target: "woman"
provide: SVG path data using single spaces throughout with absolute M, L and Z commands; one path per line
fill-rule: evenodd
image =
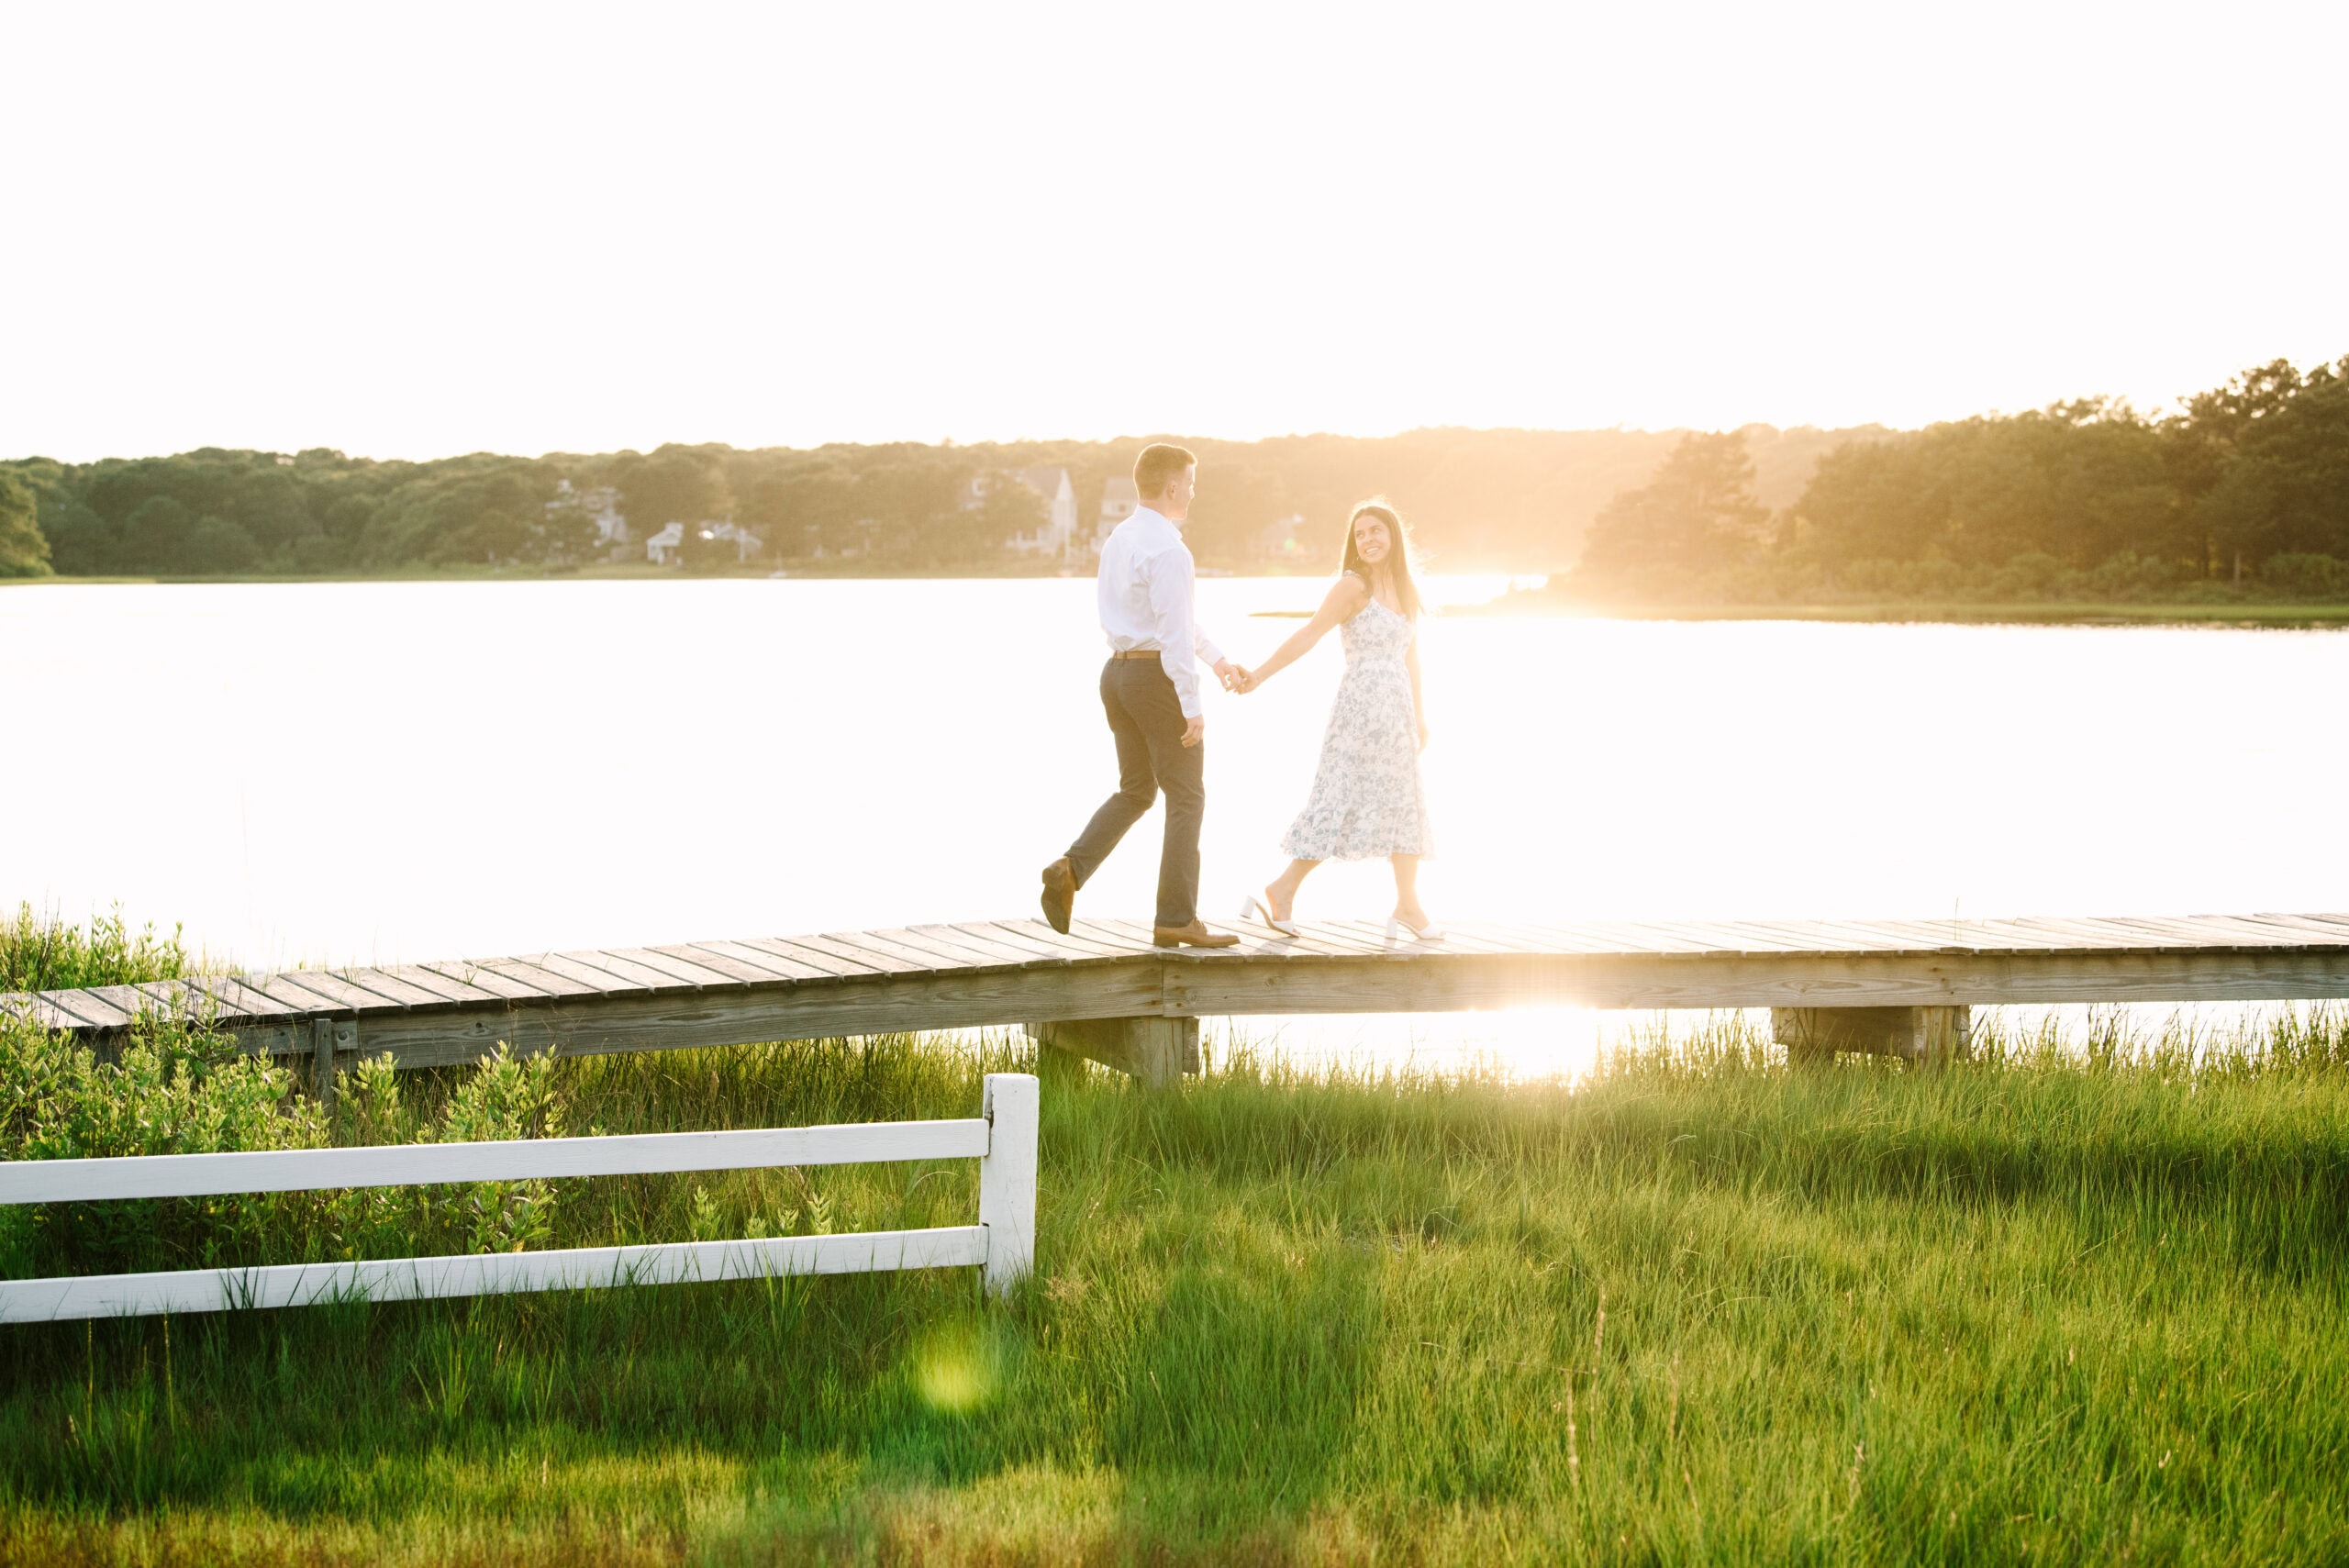
M 1315 647 L 1332 627 L 1341 627 L 1346 666 L 1338 688 L 1309 800 L 1281 842 L 1290 865 L 1243 908 L 1284 935 L 1297 935 L 1292 905 L 1302 882 L 1323 860 L 1386 856 L 1395 873 L 1397 902 L 1386 931 L 1390 941 L 1406 930 L 1421 941 L 1443 938 L 1419 903 L 1417 887 L 1418 861 L 1433 851 L 1418 756 L 1427 739 L 1415 630 L 1421 606 L 1412 575 L 1406 528 L 1393 506 L 1374 500 L 1358 506 L 1350 517 L 1340 577 L 1312 618 L 1237 687 L 1250 692 Z

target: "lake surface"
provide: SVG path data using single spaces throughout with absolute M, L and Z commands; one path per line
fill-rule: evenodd
M 0 668 L 13 701 L 0 895 L 78 918 L 116 902 L 242 964 L 390 962 L 1033 914 L 1036 879 L 1115 782 L 1095 686 L 1102 653 L 1088 581 L 792 581 L 37 586 L 0 591 Z M 2349 838 L 2341 809 L 2349 635 L 2277 630 L 1618 621 L 1443 616 L 1423 633 L 1437 849 L 1422 887 L 1437 917 L 1956 917 L 2349 908 Z M 1304 799 L 1340 662 L 1336 639 L 1248 698 L 1209 691 L 1203 905 L 1219 918 L 1278 869 L 1277 839 Z M 1587 1014 L 1252 1025 L 1293 1050 L 1497 1053 L 1531 1071 L 1571 1065 L 1590 1049 Z M 1252 663 L 1300 624 L 1260 613 L 1309 607 L 1325 585 L 1311 579 L 1203 580 L 1200 619 L 1233 657 Z M 1159 828 L 1153 812 L 1082 895 L 1079 912 L 1149 917 Z M 1392 881 L 1373 863 L 1325 867 L 1307 887 L 1303 916 L 1384 918 Z M 1499 591 L 1497 579 L 1439 579 L 1439 600 L 1470 604 Z

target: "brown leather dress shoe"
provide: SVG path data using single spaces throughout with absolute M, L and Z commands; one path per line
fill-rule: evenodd
M 1063 856 L 1043 869 L 1041 902 L 1046 919 L 1054 930 L 1062 934 L 1068 934 L 1077 884 L 1070 861 Z
M 1180 927 L 1153 926 L 1154 944 L 1162 949 L 1186 945 L 1205 948 L 1220 948 L 1237 945 L 1241 939 L 1235 935 L 1219 934 L 1212 931 L 1201 921 L 1196 918 L 1187 925 Z

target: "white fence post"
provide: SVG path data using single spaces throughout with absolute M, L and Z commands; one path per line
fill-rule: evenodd
M 1032 1270 L 1034 1261 L 1040 1100 L 1038 1078 L 1024 1073 L 994 1073 L 985 1077 L 982 1116 L 991 1124 L 988 1149 L 980 1164 L 979 1221 L 989 1236 L 984 1283 L 989 1295 L 999 1298 Z

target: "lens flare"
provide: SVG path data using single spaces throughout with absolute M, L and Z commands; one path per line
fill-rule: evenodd
M 1002 1382 L 1003 1358 L 1000 1348 L 974 1324 L 956 1324 L 933 1329 L 918 1342 L 912 1354 L 913 1385 L 924 1401 L 938 1412 L 960 1415 L 977 1409 L 993 1396 Z

